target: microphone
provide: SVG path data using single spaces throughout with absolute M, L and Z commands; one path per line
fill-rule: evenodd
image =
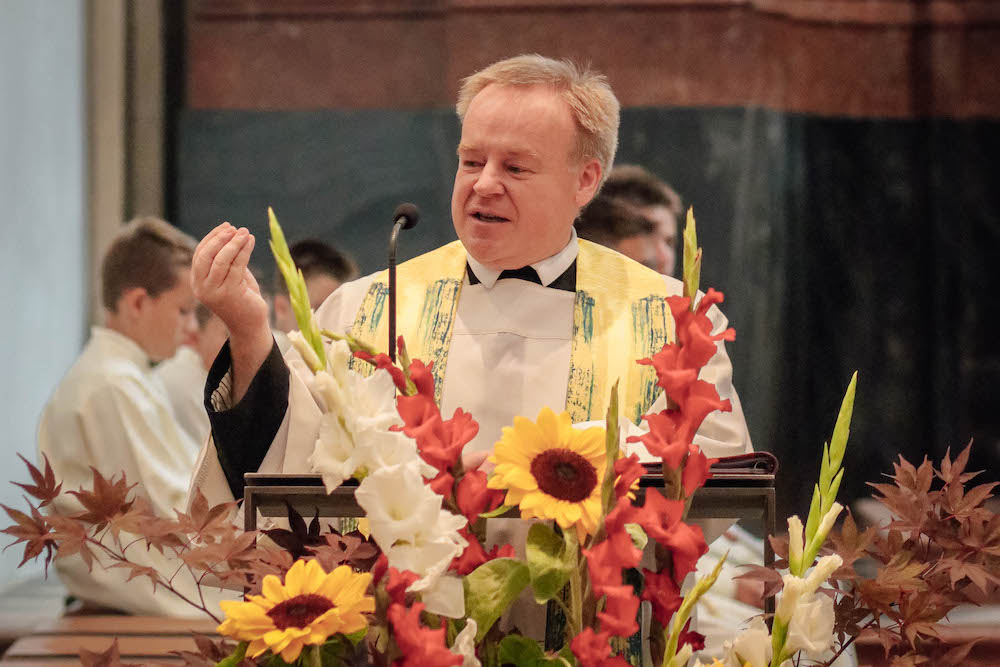
M 389 309 L 388 342 L 389 356 L 392 361 L 396 362 L 396 253 L 399 231 L 414 228 L 419 220 L 419 211 L 415 204 L 409 203 L 401 203 L 395 210 L 393 216 L 394 223 L 389 242 L 388 257 L 389 297 Z

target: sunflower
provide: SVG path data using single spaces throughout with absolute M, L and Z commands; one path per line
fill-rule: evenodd
M 601 487 L 606 465 L 605 430 L 597 426 L 583 430 L 574 429 L 568 412 L 557 415 L 547 407 L 541 410 L 535 423 L 525 417 L 515 417 L 514 426 L 505 428 L 490 460 L 497 464 L 488 484 L 489 488 L 507 490 L 505 505 L 519 505 L 523 518 L 554 519 L 563 530 L 575 526 L 581 543 L 586 535 L 594 533 L 602 511 Z
M 218 628 L 218 633 L 249 643 L 247 654 L 255 658 L 268 650 L 290 663 L 296 661 L 305 645 L 323 644 L 329 636 L 337 633 L 350 634 L 367 627 L 367 619 L 361 614 L 374 611 L 374 598 L 364 595 L 373 575 L 354 573 L 349 566 L 341 565 L 328 574 L 317 561 L 297 560 L 286 574 L 284 585 L 277 576 L 269 575 L 263 579 L 262 596 L 250 596 L 249 601 L 221 601 L 221 606 L 227 617 Z

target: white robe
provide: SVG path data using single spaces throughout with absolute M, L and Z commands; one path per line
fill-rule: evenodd
M 159 516 L 174 516 L 173 510 L 185 508 L 187 486 L 198 447 L 175 422 L 163 385 L 152 372 L 149 358 L 135 341 L 110 329 L 95 327 L 81 355 L 57 387 L 41 416 L 38 433 L 39 453 L 47 456 L 65 491 L 92 486 L 91 465 L 107 477 L 125 472 L 129 484 L 138 483 L 134 492 L 148 499 Z M 150 582 L 141 576 L 126 584 L 127 569 L 106 570 L 96 563 L 91 573 L 78 555 L 55 561 L 56 569 L 71 595 L 132 613 L 192 617 L 201 613 L 159 587 L 154 594 Z M 135 563 L 155 567 L 165 578 L 173 575 L 180 562 L 136 544 L 126 552 Z M 193 580 L 181 574 L 176 585 L 189 595 L 195 594 Z M 77 511 L 82 508 L 72 496 L 60 501 L 60 510 Z M 128 534 L 121 535 L 128 544 Z
M 154 374 L 163 384 L 172 410 L 177 421 L 192 442 L 196 443 L 195 457 L 210 433 L 210 422 L 204 406 L 204 387 L 208 373 L 199 354 L 190 346 L 181 346 L 175 355 L 156 366 Z

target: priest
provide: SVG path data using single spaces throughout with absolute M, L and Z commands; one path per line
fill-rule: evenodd
M 609 249 L 577 238 L 573 222 L 600 188 L 614 161 L 620 106 L 605 78 L 569 63 L 527 54 L 498 62 L 463 80 L 456 109 L 462 124 L 451 210 L 458 240 L 400 265 L 398 327 L 413 357 L 433 364 L 436 397 L 445 417 L 461 406 L 478 420 L 481 429 L 466 451 L 489 451 L 516 415 L 534 419 L 542 407 L 568 411 L 575 423 L 603 419 L 614 380 L 621 379 L 622 413 L 637 424 L 641 415 L 665 406 L 652 368 L 634 362 L 657 352 L 672 335 L 673 320 L 663 298 L 681 293 L 680 281 L 661 275 Z M 208 234 L 197 247 L 193 267 L 194 294 L 225 322 L 231 335 L 209 374 L 206 397 L 213 435 L 202 452 L 192 483 L 215 502 L 242 496 L 244 472 L 306 472 L 322 414 L 306 385 L 310 372 L 293 350 L 283 359 L 268 328 L 267 307 L 247 266 L 256 239 L 246 231 L 224 223 Z M 350 333 L 384 350 L 387 339 L 387 274 L 383 271 L 341 286 L 316 313 L 322 328 Z M 694 440 L 711 457 L 749 452 L 750 440 L 732 377 L 732 365 L 720 340 L 716 354 L 700 375 L 732 402 L 733 412 L 709 415 Z M 716 332 L 726 328 L 726 318 L 715 307 L 710 312 Z

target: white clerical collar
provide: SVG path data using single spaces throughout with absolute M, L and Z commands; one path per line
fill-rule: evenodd
M 91 339 L 106 353 L 112 356 L 121 357 L 128 359 L 143 369 L 150 369 L 152 365 L 152 360 L 137 342 L 127 336 L 109 328 L 100 326 L 92 326 L 91 331 Z
M 575 228 L 571 228 L 571 238 L 565 247 L 557 253 L 545 259 L 530 265 L 536 271 L 543 286 L 548 286 L 566 271 L 576 260 L 579 250 Z M 481 284 L 487 289 L 491 289 L 497 281 L 501 271 L 487 267 L 479 262 L 467 252 L 467 261 L 472 271 Z

